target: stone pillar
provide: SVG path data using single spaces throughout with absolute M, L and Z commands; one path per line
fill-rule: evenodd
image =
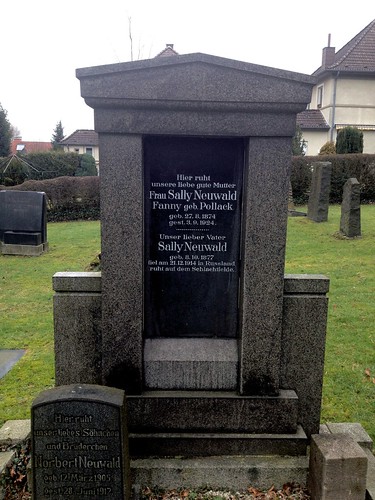
M 324 434 L 312 436 L 310 452 L 310 465 L 309 472 L 308 487 L 312 500 L 336 500 L 340 499 L 363 500 L 366 495 L 367 456 L 360 446 L 355 442 L 353 438 L 345 434 Z
M 100 384 L 102 379 L 101 370 L 101 272 L 86 272 L 82 273 L 70 272 L 60 272 L 53 275 L 54 303 L 55 381 L 56 386 L 78 383 Z
M 142 201 L 143 197 L 142 160 L 142 137 L 138 135 L 124 135 L 102 134 L 100 145 L 100 162 L 106 167 L 101 169 L 101 226 L 102 230 L 101 241 L 102 285 L 102 369 L 104 385 L 114 386 L 126 390 L 127 394 L 136 394 L 142 391 L 143 355 L 143 257 L 143 214 Z
M 360 203 L 360 184 L 356 178 L 349 178 L 345 184 L 343 190 L 343 196 L 341 208 L 340 231 L 342 234 L 350 238 L 361 236 L 361 226 Z
M 308 210 L 307 217 L 316 222 L 324 222 L 328 220 L 329 197 L 331 177 L 331 162 L 316 162 L 312 164 L 312 174 L 311 189 L 308 202 Z

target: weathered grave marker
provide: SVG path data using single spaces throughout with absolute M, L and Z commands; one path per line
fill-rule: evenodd
M 329 197 L 331 178 L 331 162 L 316 162 L 312 164 L 312 174 L 311 189 L 308 202 L 308 208 L 307 217 L 316 222 L 324 222 L 328 220 Z
M 356 178 L 351 178 L 346 181 L 343 190 L 343 197 L 341 207 L 340 232 L 350 238 L 361 236 L 361 226 L 360 203 L 360 184 Z
M 101 499 L 109 498 L 122 499 L 129 498 L 129 464 L 126 425 L 125 397 L 123 390 L 93 385 L 69 385 L 45 391 L 34 400 L 31 413 L 32 425 L 32 440 L 33 496 L 34 500 L 49 499 L 53 500 L 90 498 Z

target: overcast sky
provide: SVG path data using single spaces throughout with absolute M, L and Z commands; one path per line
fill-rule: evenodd
M 153 58 L 171 42 L 179 54 L 200 52 L 307 74 L 311 74 L 320 66 L 322 50 L 331 34 L 331 44 L 337 51 L 375 18 L 374 0 L 361 0 L 357 4 L 324 0 L 301 1 L 289 0 L 167 0 L 0 0 L 1 39 L 0 62 L 0 102 L 7 111 L 10 123 L 18 128 L 24 141 L 50 141 L 57 122 L 61 120 L 66 137 L 78 129 L 94 129 L 93 113 L 80 96 L 79 82 L 75 75 L 75 69 L 131 60 L 129 25 L 130 18 L 134 59 Z

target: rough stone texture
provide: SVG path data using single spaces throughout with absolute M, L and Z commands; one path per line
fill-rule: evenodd
M 53 277 L 53 290 L 60 293 L 67 292 L 91 292 L 101 292 L 101 272 L 56 272 Z
M 23 420 L 12 420 L 6 421 L 0 429 L 0 445 L 15 445 L 22 442 L 26 440 L 30 435 L 31 428 L 29 419 L 25 419 Z
M 367 448 L 365 448 L 365 452 L 367 456 L 368 460 L 367 478 L 366 485 L 366 500 L 375 500 L 375 457 L 373 453 Z
M 350 238 L 361 236 L 361 225 L 360 202 L 360 184 L 357 179 L 351 178 L 346 181 L 343 190 L 343 197 L 341 207 L 340 232 Z
M 145 388 L 150 389 L 227 390 L 236 390 L 238 377 L 238 343 L 236 339 L 210 339 L 146 339 L 144 349 L 144 366 Z
M 143 262 L 142 257 L 143 253 L 142 238 L 143 231 L 142 208 L 143 193 L 142 182 L 142 136 L 125 135 L 104 135 L 100 137 L 101 167 L 101 217 L 102 239 L 101 255 L 102 271 L 102 315 L 103 319 L 102 334 L 103 384 L 125 389 L 128 394 L 141 393 L 143 382 Z
M 295 390 L 299 399 L 299 410 L 298 421 L 303 427 L 308 436 L 319 431 L 321 402 L 324 366 L 325 343 L 328 302 L 326 295 L 328 291 L 329 281 L 325 276 L 314 276 L 310 279 L 309 275 L 288 276 L 285 280 L 284 289 L 287 291 L 284 296 L 281 366 L 281 387 Z
M 129 438 L 130 453 L 132 457 L 148 457 L 152 456 L 167 457 L 181 456 L 185 457 L 214 456 L 235 456 L 258 455 L 301 456 L 306 455 L 308 442 L 307 436 L 299 425 L 295 434 L 243 434 L 237 433 L 193 433 L 189 432 L 181 433 L 130 433 Z
M 360 423 L 327 423 L 326 426 L 329 432 L 333 434 L 346 434 L 352 437 L 362 448 L 366 448 L 372 451 L 373 445 L 373 441 Z
M 54 300 L 54 330 L 55 352 L 55 382 L 57 386 L 77 383 L 100 384 L 102 379 L 101 358 L 101 338 L 102 334 L 101 321 L 101 274 L 96 272 L 70 273 L 61 272 L 53 275 L 53 287 L 55 291 Z
M 190 55 L 81 69 L 76 71 L 81 83 L 81 92 L 87 104 L 94 108 L 96 129 L 99 133 L 101 153 L 101 201 L 103 305 L 103 383 L 126 389 L 128 394 L 141 393 L 143 384 L 143 324 L 142 229 L 143 225 L 142 206 L 143 189 L 142 136 L 149 134 L 249 138 L 245 166 L 247 173 L 244 246 L 244 276 L 242 281 L 241 332 L 239 391 L 243 394 L 277 394 L 279 387 L 279 374 L 282 309 L 284 255 L 286 232 L 291 142 L 295 127 L 295 116 L 309 102 L 313 79 L 307 76 L 201 54 Z
M 41 256 L 44 252 L 48 251 L 48 244 L 34 245 L 9 244 L 0 243 L 0 249 L 2 254 L 7 255 L 12 255 L 35 256 Z
M 312 175 L 311 188 L 308 203 L 308 208 L 307 217 L 316 222 L 324 222 L 328 220 L 329 197 L 331 178 L 331 162 L 316 162 L 312 164 Z
M 158 460 L 146 459 L 131 460 L 131 479 L 133 484 L 142 487 L 152 485 L 157 485 L 162 488 L 170 489 L 181 488 L 193 488 L 208 487 L 212 489 L 227 489 L 232 491 L 245 490 L 251 485 L 257 488 L 269 488 L 272 484 L 277 489 L 289 482 L 297 482 L 301 484 L 306 484 L 306 477 L 308 465 L 308 457 L 268 457 L 264 456 L 248 457 L 225 457 L 193 458 L 181 460 L 177 459 L 159 458 Z
M 288 184 L 290 163 L 290 139 L 277 138 L 279 139 L 252 138 L 249 142 L 249 158 L 246 201 L 243 218 L 244 226 L 244 249 L 243 253 L 244 269 L 242 284 L 242 304 L 240 308 L 240 321 L 242 325 L 240 353 L 240 393 L 245 394 L 276 394 L 280 385 L 279 365 L 280 367 L 284 267 L 287 215 Z
M 32 458 L 33 498 L 38 499 L 50 498 L 62 500 L 68 497 L 81 498 L 88 496 L 95 498 L 107 498 L 130 499 L 129 470 L 129 452 L 127 434 L 125 396 L 123 391 L 108 387 L 80 384 L 59 387 L 42 392 L 33 402 L 31 410 L 32 444 Z
M 352 437 L 344 434 L 324 434 L 322 435 L 313 435 L 311 439 L 309 471 L 308 487 L 312 500 L 331 500 L 344 499 L 363 500 L 366 494 L 367 456 L 360 446 L 356 443 Z
M 280 396 L 239 396 L 232 392 L 209 391 L 148 391 L 139 396 L 128 396 L 129 421 L 129 432 L 196 432 L 295 433 L 297 429 L 298 399 L 294 391 L 280 391 Z

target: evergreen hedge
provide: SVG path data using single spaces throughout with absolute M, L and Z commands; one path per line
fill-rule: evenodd
M 311 167 L 313 162 L 331 162 L 332 166 L 331 180 L 330 203 L 341 203 L 343 187 L 346 181 L 350 178 L 355 178 L 359 181 L 361 188 L 361 203 L 371 203 L 375 202 L 375 154 L 352 154 L 340 155 L 301 156 L 292 157 L 292 164 L 291 179 L 293 194 L 293 199 L 296 204 L 303 204 L 307 203 L 311 184 Z

